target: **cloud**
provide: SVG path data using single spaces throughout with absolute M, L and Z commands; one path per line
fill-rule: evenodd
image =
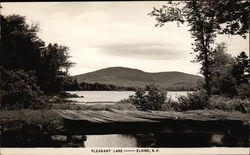
M 119 44 L 107 45 L 99 46 L 99 47 L 104 54 L 116 56 L 121 57 L 126 57 L 136 59 L 142 59 L 161 60 L 169 60 L 181 58 L 183 54 L 182 49 L 175 48 L 171 46 L 165 45 L 167 44 L 155 43 L 156 44 L 151 43 L 147 43 L 141 44 L 143 43 L 139 44 Z
M 40 23 L 40 29 L 39 36 L 47 43 L 56 43 L 70 47 L 71 60 L 77 64 L 69 70 L 72 75 L 73 75 L 113 66 L 121 66 L 141 69 L 150 72 L 155 72 L 173 70 L 196 74 L 198 73 L 200 65 L 189 62 L 195 57 L 189 54 L 192 50 L 191 44 L 193 41 L 190 34 L 188 26 L 184 24 L 179 27 L 174 23 L 169 23 L 162 27 L 155 27 L 156 21 L 151 17 L 147 15 L 154 7 L 159 7 L 166 2 L 146 1 L 144 2 L 73 2 L 57 3 L 53 2 L 19 3 L 2 3 L 3 7 L 3 14 L 20 14 L 27 17 L 28 22 L 34 21 Z M 234 56 L 238 54 L 241 50 L 248 51 L 249 49 L 248 43 L 249 38 L 245 40 L 239 37 L 233 37 L 231 38 L 218 36 L 216 42 L 219 43 L 223 41 L 227 43 L 229 51 Z

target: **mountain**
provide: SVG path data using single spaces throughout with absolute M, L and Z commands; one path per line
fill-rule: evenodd
M 143 87 L 148 84 L 152 83 L 156 83 L 160 85 L 161 87 L 166 88 L 172 90 L 188 90 L 193 88 L 197 86 L 198 81 L 204 79 L 200 76 L 194 75 L 181 72 L 164 72 L 152 73 L 141 71 L 141 70 L 122 67 L 111 67 L 87 73 L 74 76 L 72 78 L 76 78 L 78 82 L 83 82 L 92 83 L 96 82 L 104 84 L 110 84 L 118 86 L 129 87 Z

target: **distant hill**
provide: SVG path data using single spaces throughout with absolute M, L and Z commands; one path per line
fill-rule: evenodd
M 141 70 L 122 67 L 111 67 L 87 73 L 74 76 L 72 78 L 76 78 L 78 82 L 83 82 L 92 83 L 96 82 L 104 84 L 110 84 L 118 86 L 127 87 L 143 87 L 148 84 L 151 83 L 156 83 L 160 85 L 162 87 L 171 90 L 188 90 L 193 88 L 197 86 L 198 81 L 204 79 L 200 76 L 194 75 L 181 72 L 166 72 L 150 73 L 142 71 Z

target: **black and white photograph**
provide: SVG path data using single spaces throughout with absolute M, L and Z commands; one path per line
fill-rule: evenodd
M 166 154 L 165 149 L 169 148 L 177 150 L 185 148 L 212 149 L 229 148 L 240 154 L 248 154 L 249 144 L 250 82 L 249 35 L 250 21 L 249 0 L 200 0 L 170 1 L 106 1 L 4 2 L 0 2 L 0 116 L 0 155 L 11 155 L 5 149 L 25 148 L 86 149 L 93 154 L 109 153 L 136 154 Z

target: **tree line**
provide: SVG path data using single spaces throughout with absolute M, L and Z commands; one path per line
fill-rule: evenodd
M 1 16 L 1 62 L 0 66 L 1 80 L 0 78 L 1 104 L 1 108 L 31 108 L 35 109 L 39 108 L 48 107 L 46 99 L 46 96 L 58 93 L 62 90 L 69 77 L 68 70 L 73 64 L 73 63 L 69 61 L 69 48 L 66 46 L 49 43 L 47 44 L 38 36 L 39 28 L 38 24 L 27 24 L 25 17 L 18 15 L 10 15 L 8 16 Z
M 137 89 L 134 87 L 126 87 L 118 86 L 110 84 L 105 84 L 96 82 L 92 83 L 82 82 L 78 83 L 76 79 L 69 78 L 65 85 L 64 85 L 63 89 L 66 91 L 98 91 L 134 91 Z

